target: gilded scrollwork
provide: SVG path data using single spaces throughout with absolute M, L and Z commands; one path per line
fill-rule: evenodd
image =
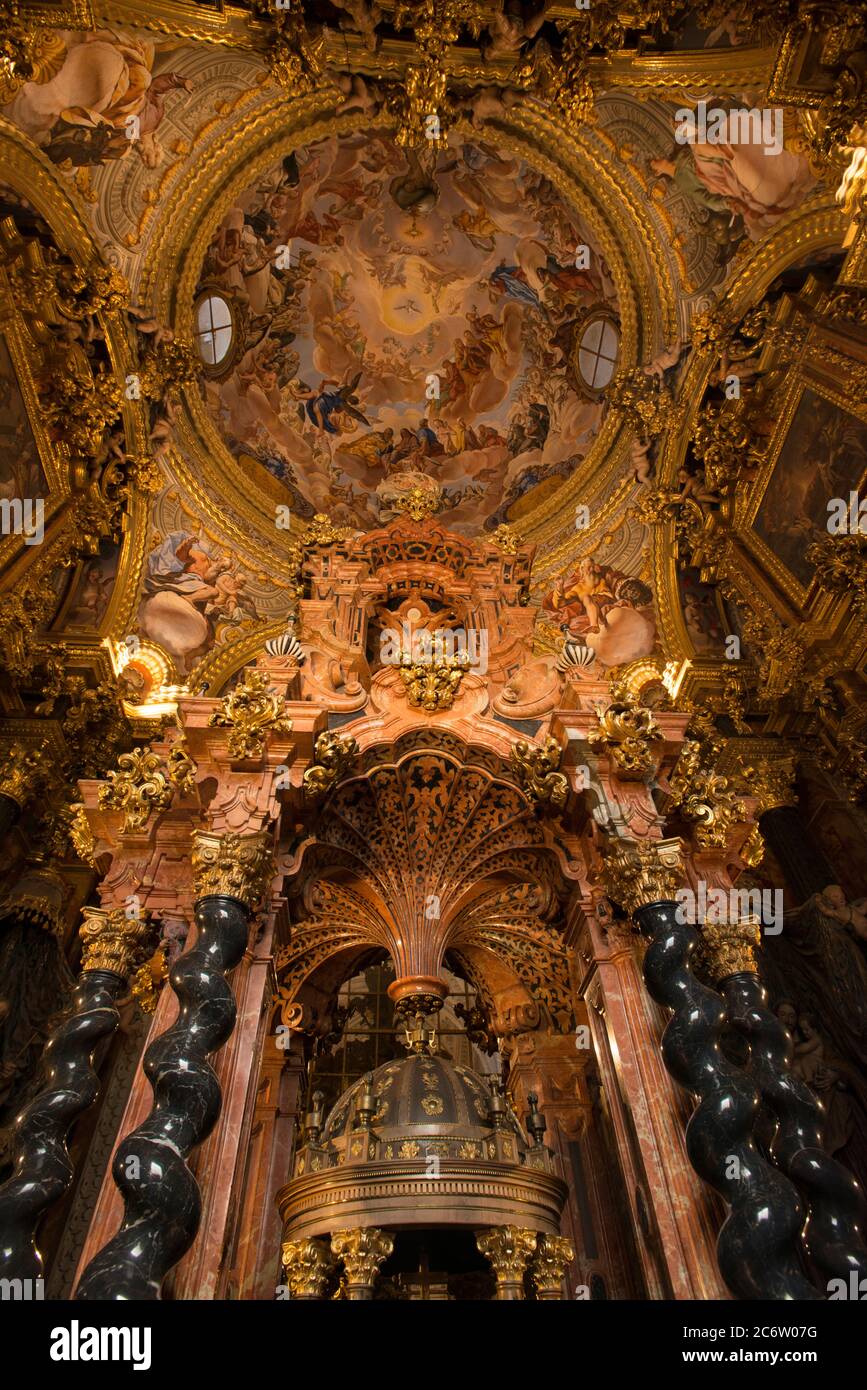
M 326 730 L 318 736 L 314 748 L 314 762 L 305 772 L 303 778 L 304 797 L 310 801 L 324 797 L 353 767 L 358 753 L 357 741 L 350 736 L 341 737 Z
M 123 811 L 123 830 L 125 834 L 137 833 L 144 829 L 152 813 L 167 808 L 172 800 L 173 790 L 164 771 L 160 754 L 138 747 L 131 752 L 120 755 L 117 769 L 108 773 L 108 785 L 100 788 L 99 803 L 101 807 Z
M 285 700 L 270 687 L 268 674 L 253 667 L 246 667 L 240 681 L 224 698 L 220 709 L 211 714 L 208 726 L 227 728 L 229 732 L 227 745 L 229 757 L 234 761 L 258 759 L 263 756 L 268 738 L 277 735 L 288 735 L 292 730 L 292 722 L 285 710 Z
M 725 848 L 731 829 L 746 817 L 745 805 L 731 788 L 728 778 L 719 774 L 712 763 L 718 748 L 712 743 L 689 739 L 684 745 L 677 762 L 669 778 L 669 789 L 674 807 L 678 808 L 683 817 L 694 826 L 695 842 L 700 849 Z
M 611 682 L 611 702 L 608 706 L 596 705 L 597 726 L 588 732 L 587 742 L 594 754 L 611 757 L 619 775 L 626 780 L 646 778 L 658 764 L 663 736 L 651 710 L 642 705 L 622 682 Z
M 464 672 L 471 666 L 468 654 L 460 654 L 440 660 L 416 660 L 405 652 L 401 657 L 398 669 L 398 675 L 409 705 L 430 712 L 450 709 L 459 692 Z
M 560 811 L 565 806 L 568 793 L 568 782 L 565 775 L 559 771 L 562 752 L 555 738 L 549 736 L 544 745 L 533 745 L 524 740 L 518 741 L 511 750 L 510 761 L 518 783 L 536 807 Z

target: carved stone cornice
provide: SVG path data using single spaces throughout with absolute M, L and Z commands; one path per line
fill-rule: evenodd
M 680 839 L 634 841 L 618 839 L 611 842 L 603 852 L 603 878 L 608 896 L 631 914 L 650 903 L 675 900 L 675 894 L 683 880 L 682 849 Z
M 289 734 L 292 730 L 292 721 L 285 712 L 285 700 L 270 686 L 268 674 L 253 667 L 245 667 L 241 682 L 225 696 L 220 709 L 213 712 L 209 720 L 209 727 L 224 727 L 229 729 L 228 754 L 232 761 L 258 760 L 264 755 L 268 734 Z
M 211 896 L 225 896 L 238 900 L 250 909 L 259 901 L 265 889 L 272 869 L 271 837 L 266 831 L 244 836 L 231 832 L 220 834 L 207 831 L 197 831 L 193 837 L 192 864 L 196 900 Z
M 756 950 L 761 946 L 761 925 L 757 918 L 747 918 L 738 922 L 730 923 L 707 921 L 701 926 L 699 943 L 693 962 L 696 972 L 710 980 L 715 985 L 733 974 L 757 972 Z
M 149 921 L 141 916 L 127 916 L 124 908 L 107 909 L 85 906 L 82 910 L 84 921 L 79 932 L 83 947 L 81 971 L 107 971 L 127 979 L 148 954 L 152 944 L 153 928 Z

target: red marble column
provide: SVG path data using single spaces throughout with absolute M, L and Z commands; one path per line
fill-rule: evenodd
M 694 1173 L 687 1157 L 684 1138 L 686 1116 L 679 1096 L 663 1065 L 659 1046 L 663 1024 L 660 1012 L 647 995 L 640 973 L 639 945 L 628 927 L 604 930 L 590 904 L 585 906 L 590 965 L 581 987 L 588 1004 L 595 1048 L 628 1188 L 627 1192 L 648 1292 L 655 1298 L 708 1299 L 729 1297 L 717 1270 L 715 1239 L 722 1215 L 718 1202 Z
M 232 1267 L 224 1273 L 218 1297 L 273 1300 L 280 1277 L 280 1255 L 282 1223 L 274 1196 L 290 1174 L 299 1125 L 304 1061 L 297 1042 L 287 1054 L 276 1046 L 276 1039 L 269 1037 L 266 1042 L 239 1200 L 240 1210 L 233 1247 Z

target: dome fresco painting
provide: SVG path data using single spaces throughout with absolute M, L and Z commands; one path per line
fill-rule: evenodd
M 302 515 L 323 510 L 347 525 L 372 526 L 381 516 L 383 483 L 396 475 L 424 474 L 443 487 L 443 519 L 461 532 L 496 528 L 517 502 L 531 511 L 537 487 L 549 495 L 587 454 L 601 422 L 603 406 L 583 393 L 575 365 L 581 325 L 592 312 L 605 308 L 617 324 L 617 297 L 610 270 L 586 228 L 546 177 L 485 143 L 466 140 L 427 171 L 380 131 L 363 131 L 316 142 L 272 167 L 227 210 L 206 253 L 200 284 L 228 295 L 243 336 L 229 371 L 202 381 L 208 411 L 255 484 L 260 467 L 281 480 Z

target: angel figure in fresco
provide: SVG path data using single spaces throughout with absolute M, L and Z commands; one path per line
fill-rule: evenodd
M 296 394 L 305 401 L 304 410 L 309 420 L 320 430 L 332 435 L 344 433 L 353 427 L 347 421 L 356 420 L 369 427 L 371 421 L 357 408 L 360 402 L 355 392 L 362 375 L 360 369 L 351 380 L 340 384 L 334 378 L 323 378 L 317 392 L 302 386 L 298 388 Z M 334 385 L 338 388 L 330 392 L 324 388 Z
M 169 534 L 157 544 L 148 557 L 144 595 L 139 613 L 139 630 L 173 654 L 184 675 L 198 655 L 213 645 L 219 622 L 235 623 L 259 617 L 252 600 L 245 592 L 247 577 L 230 554 L 218 553 L 205 535 L 179 530 Z
M 479 206 L 473 214 L 467 209 L 452 217 L 452 222 L 478 250 L 489 253 L 494 250 L 496 235 L 504 230 L 492 220 L 484 207 Z
M 512 298 L 520 302 L 528 304 L 537 309 L 542 309 L 541 301 L 537 292 L 529 283 L 525 272 L 517 265 L 509 265 L 503 260 L 491 273 L 488 279 L 480 281 L 481 288 L 488 288 L 493 302 L 499 297 Z
M 78 167 L 123 158 L 133 149 L 149 168 L 157 167 L 163 156 L 157 133 L 165 114 L 166 99 L 172 91 L 192 91 L 189 80 L 172 71 L 153 77 L 156 44 L 105 28 L 82 36 L 69 34 L 59 39 L 57 54 L 49 54 L 35 81 L 25 83 L 7 110 L 12 120 L 44 148 L 51 161 L 61 164 L 67 161 Z

